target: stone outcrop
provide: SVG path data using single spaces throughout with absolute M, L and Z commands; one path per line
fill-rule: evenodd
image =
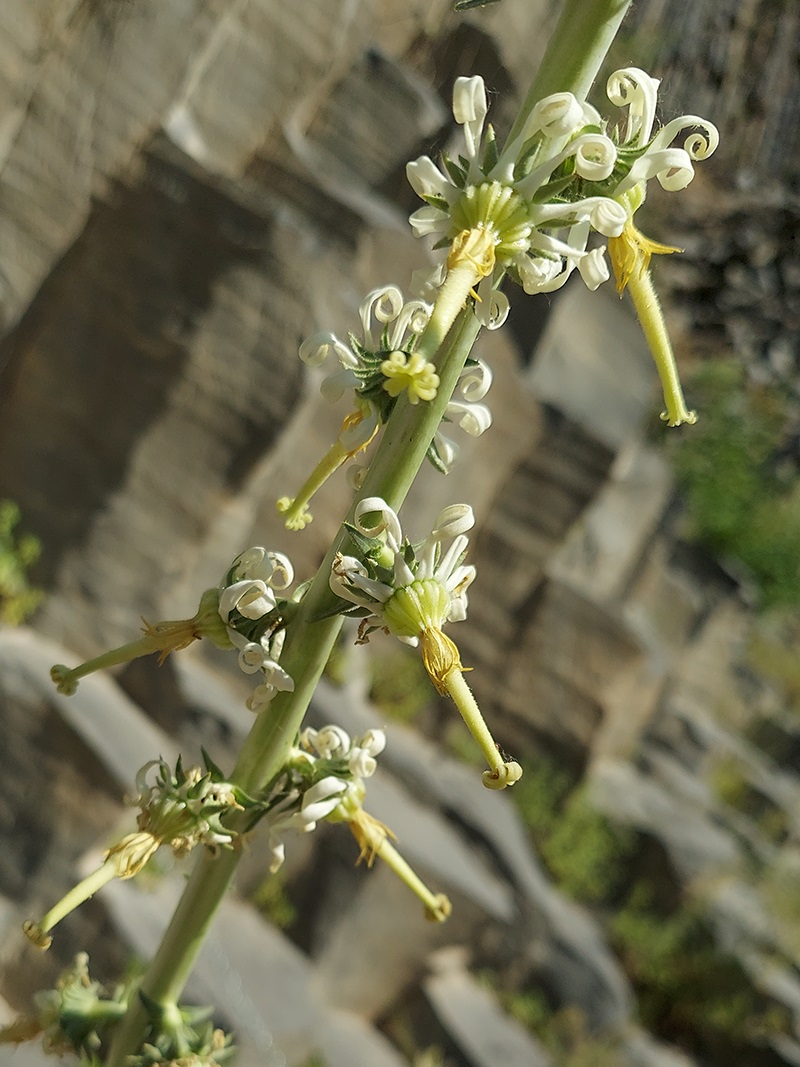
M 313 525 L 299 538 L 283 531 L 273 500 L 296 486 L 337 433 L 342 415 L 317 397 L 318 378 L 296 360 L 297 342 L 317 329 L 353 329 L 361 296 L 378 282 L 404 281 L 422 259 L 403 222 L 412 201 L 402 173 L 407 158 L 450 135 L 449 86 L 454 76 L 479 72 L 506 97 L 493 116 L 501 129 L 543 48 L 554 5 L 513 0 L 458 18 L 444 1 L 415 7 L 376 0 L 285 8 L 270 0 L 193 0 L 180 4 L 12 0 L 0 10 L 0 497 L 13 497 L 45 549 L 37 579 L 48 595 L 29 630 L 0 632 L 0 697 L 6 729 L 0 863 L 0 993 L 18 1009 L 84 946 L 99 976 L 112 982 L 130 951 L 150 954 L 180 887 L 180 870 L 149 888 L 114 884 L 62 925 L 50 956 L 32 956 L 15 932 L 95 862 L 126 814 L 120 804 L 139 766 L 155 756 L 197 758 L 202 743 L 227 766 L 250 723 L 244 683 L 222 656 L 193 650 L 159 668 L 145 660 L 112 677 L 86 680 L 70 700 L 54 694 L 46 669 L 134 637 L 138 620 L 189 614 L 239 550 L 252 541 L 289 551 L 301 576 L 311 573 L 340 520 L 345 482 L 336 478 L 319 494 Z M 648 431 L 656 422 L 655 374 L 626 304 L 576 286 L 552 302 L 513 300 L 511 329 L 480 340 L 497 376 L 489 398 L 497 422 L 480 442 L 464 441 L 462 461 L 446 481 L 426 470 L 408 501 L 409 529 L 422 531 L 443 504 L 469 496 L 481 521 L 471 550 L 480 574 L 458 637 L 476 691 L 502 742 L 524 762 L 543 752 L 560 761 L 610 820 L 635 832 L 629 882 L 655 862 L 670 897 L 702 902 L 718 953 L 737 959 L 742 990 L 785 1020 L 765 1038 L 736 1047 L 738 1061 L 774 1067 L 800 1062 L 800 943 L 784 889 L 796 879 L 799 729 L 778 693 L 740 665 L 751 613 L 729 572 L 681 540 L 671 471 Z M 508 798 L 493 795 L 434 738 L 395 724 L 369 806 L 399 833 L 402 851 L 457 904 L 451 924 L 433 930 L 385 870 L 353 870 L 357 849 L 341 826 L 297 841 L 283 872 L 300 916 L 290 938 L 267 923 L 249 902 L 266 867 L 255 838 L 189 991 L 238 1031 L 242 1066 L 303 1065 L 318 1051 L 328 1066 L 390 1067 L 403 1061 L 392 1021 L 412 1021 L 421 1046 L 439 1041 L 457 1064 L 552 1065 L 555 1055 L 509 1015 L 502 997 L 475 982 L 478 967 L 544 996 L 553 1012 L 577 1009 L 587 1033 L 612 1046 L 615 1067 L 728 1067 L 732 1060 L 687 1031 L 647 1033 L 635 1023 L 637 992 L 608 936 L 604 909 L 585 909 L 554 886 Z M 712 182 L 681 199 L 675 240 L 688 249 L 662 266 L 685 336 L 734 344 L 754 373 L 796 389 L 796 197 L 780 188 L 765 197 L 751 187 L 764 176 L 795 178 L 797 122 L 770 86 L 794 90 L 797 14 L 785 7 L 779 34 L 772 0 L 738 4 L 639 2 L 626 40 L 649 43 L 677 95 L 672 105 L 719 119 L 741 188 L 722 197 Z M 334 720 L 354 732 L 385 723 L 362 687 L 323 684 L 310 713 L 315 725 Z M 423 716 L 435 733 L 452 709 L 434 706 Z M 14 1062 L 39 1067 L 36 1050 L 22 1049 Z

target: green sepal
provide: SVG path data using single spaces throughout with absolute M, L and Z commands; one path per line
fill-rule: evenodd
M 444 474 L 449 473 L 441 458 L 436 445 L 435 440 L 432 440 L 426 452 L 426 458 L 439 473 Z
M 431 194 L 420 197 L 424 202 L 433 207 L 446 213 L 449 213 L 450 208 L 446 199 L 438 194 Z
M 337 597 L 337 604 L 311 617 L 310 622 L 317 622 L 340 615 L 347 617 L 360 618 L 369 616 L 372 612 L 370 609 L 356 605 Z
M 499 150 L 497 144 L 496 135 L 492 125 L 488 124 L 485 131 L 484 147 L 482 161 L 482 168 L 485 174 L 489 174 L 499 160 Z
M 372 557 L 382 548 L 382 543 L 376 538 L 370 538 L 364 534 L 349 522 L 345 522 L 344 525 L 354 546 L 361 556 Z
M 468 166 L 468 160 L 465 167 L 460 166 L 448 156 L 443 153 L 441 157 L 442 164 L 447 171 L 451 179 L 458 188 L 462 189 L 466 186 Z
M 205 748 L 201 745 L 201 754 L 206 771 L 211 775 L 213 781 L 225 781 L 226 777 L 220 768 L 211 758 Z
M 532 199 L 534 203 L 549 203 L 559 198 L 563 199 L 563 193 L 575 180 L 575 175 L 570 175 L 551 180 L 536 191 Z M 579 195 L 578 199 L 582 199 Z

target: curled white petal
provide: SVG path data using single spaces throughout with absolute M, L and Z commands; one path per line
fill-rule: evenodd
M 381 325 L 394 320 L 403 308 L 403 295 L 396 286 L 384 286 L 373 290 L 368 294 L 360 306 L 359 310 L 366 347 L 370 349 L 375 348 L 376 340 L 372 332 L 372 316 Z
M 409 183 L 416 194 L 422 198 L 433 195 L 449 198 L 452 194 L 454 188 L 451 182 L 428 156 L 422 156 L 416 160 L 408 163 L 406 167 L 406 173 Z
M 301 733 L 301 741 L 304 745 L 312 747 L 320 757 L 327 759 L 337 758 L 350 751 L 352 742 L 349 734 L 340 726 L 333 724 L 329 724 L 318 730 L 309 727 Z
M 633 163 L 629 172 L 614 190 L 614 195 L 617 196 L 628 191 L 640 183 L 656 177 L 663 188 L 670 191 L 677 191 L 686 187 L 693 180 L 694 172 L 691 159 L 686 151 L 680 148 L 667 148 L 656 151 L 650 149 Z
M 583 108 L 574 95 L 569 92 L 561 92 L 545 97 L 534 106 L 529 123 L 530 133 L 541 131 L 549 137 L 558 137 L 569 134 L 582 127 L 584 123 Z
M 265 679 L 265 684 L 274 690 L 280 692 L 294 692 L 294 680 L 282 666 L 274 660 L 269 659 L 262 667 Z
M 265 683 L 256 687 L 246 702 L 246 707 L 254 713 L 258 713 L 266 709 L 273 698 L 277 690 L 272 686 Z
M 393 567 L 393 586 L 397 588 L 411 584 L 415 577 L 414 573 L 405 561 L 402 553 L 399 552 L 395 555 Z
M 620 235 L 627 220 L 627 213 L 624 207 L 615 200 L 605 197 L 589 198 L 582 203 L 590 207 L 588 219 L 593 229 L 603 235 L 608 237 Z
M 219 614 L 227 624 L 231 613 L 234 609 L 247 618 L 254 620 L 260 619 L 274 609 L 276 605 L 274 594 L 262 580 L 245 580 L 236 582 L 222 590 L 219 601 Z
M 462 534 L 454 538 L 446 553 L 441 558 L 432 575 L 438 581 L 450 592 L 460 583 L 449 581 L 455 568 L 460 568 L 460 563 L 466 552 L 469 542 L 467 537 Z
M 409 215 L 409 223 L 413 232 L 416 237 L 426 236 L 430 234 L 446 234 L 449 228 L 450 220 L 449 214 L 431 205 L 426 205 Z
M 585 284 L 590 291 L 594 291 L 609 278 L 609 271 L 605 256 L 605 247 L 598 247 L 585 254 L 578 263 L 578 269 Z
M 356 528 L 367 537 L 377 537 L 384 533 L 390 548 L 394 551 L 398 550 L 402 537 L 402 529 L 397 515 L 381 497 L 370 497 L 360 501 L 356 508 L 354 516 Z M 364 516 L 371 513 L 377 513 L 379 517 L 378 521 L 371 526 L 364 522 Z
M 430 536 L 437 541 L 458 537 L 474 527 L 475 521 L 473 510 L 469 504 L 460 503 L 450 505 L 442 510 L 436 520 Z
M 421 300 L 414 300 L 406 303 L 392 324 L 389 333 L 389 349 L 394 350 L 402 350 L 415 337 L 423 332 L 430 318 L 433 306 Z
M 447 273 L 446 262 L 443 258 L 435 267 L 418 269 L 412 272 L 410 287 L 411 291 L 423 297 L 433 297 L 444 281 Z
M 455 80 L 453 92 L 453 114 L 456 122 L 462 125 L 484 119 L 489 109 L 488 108 L 484 82 L 481 76 L 474 76 L 470 77 L 460 77 Z
M 285 861 L 285 845 L 276 832 L 270 831 L 270 839 L 269 843 L 271 860 L 270 858 L 269 870 L 271 874 L 276 874 L 280 869 Z
M 506 320 L 509 310 L 509 300 L 502 291 L 493 288 L 493 280 L 491 274 L 480 282 L 477 289 L 478 300 L 476 301 L 474 311 L 477 318 L 486 329 L 493 330 L 500 328 Z
M 354 557 L 337 554 L 332 567 L 329 583 L 331 590 L 338 596 L 354 604 L 373 609 L 379 604 L 384 603 L 392 594 L 393 588 L 368 577 L 368 572 L 362 563 Z
M 374 756 L 380 755 L 385 749 L 387 741 L 386 732 L 381 729 L 370 729 L 363 734 L 357 741 L 357 745 L 367 751 Z
M 260 643 L 252 642 L 248 642 L 240 649 L 238 660 L 240 668 L 245 674 L 254 674 L 261 668 L 269 657 L 268 653 Z
M 578 146 L 575 152 L 575 169 L 580 176 L 590 181 L 602 181 L 609 177 L 613 170 L 616 161 L 617 151 L 611 139 L 603 134 L 593 133 L 582 136 L 575 142 Z
M 514 262 L 524 290 L 528 295 L 544 291 L 558 277 L 562 269 L 561 261 L 550 258 L 532 256 L 525 254 L 517 257 Z
M 299 356 L 303 362 L 312 367 L 318 367 L 326 360 L 329 354 L 333 353 L 345 367 L 354 367 L 358 365 L 358 360 L 348 347 L 341 342 L 333 333 L 326 331 L 316 333 L 302 343 L 299 350 Z
M 328 776 L 313 785 L 304 793 L 300 813 L 302 820 L 308 824 L 314 824 L 332 813 L 338 805 L 342 794 L 347 788 L 346 783 L 334 776 Z
M 439 459 L 446 473 L 449 473 L 457 459 L 460 452 L 459 445 L 440 431 L 435 434 L 434 441 Z
M 479 360 L 475 363 L 467 365 L 459 376 L 458 389 L 464 399 L 469 402 L 476 402 L 482 400 L 487 394 L 493 379 L 493 375 L 489 366 L 483 360 Z
M 362 486 L 368 470 L 368 467 L 362 464 L 353 463 L 347 468 L 346 475 L 346 479 L 348 484 L 353 491 L 358 491 Z
M 473 437 L 480 437 L 492 424 L 492 416 L 489 407 L 483 404 L 475 403 L 463 403 L 453 400 L 448 403 L 446 410 L 447 417 L 452 421 L 457 423 L 466 433 Z
M 657 151 L 669 146 L 682 130 L 694 128 L 695 132 L 684 141 L 683 149 L 693 161 L 701 161 L 709 157 L 717 149 L 719 142 L 719 133 L 715 125 L 707 120 L 698 116 L 686 115 L 675 119 L 665 125 L 656 135 L 651 143 L 649 151 Z
M 484 83 L 480 75 L 471 77 L 459 77 L 455 83 L 453 93 L 453 112 L 456 122 L 463 125 L 466 148 L 466 155 L 470 162 L 474 160 L 480 148 L 481 137 L 488 107 Z
M 648 143 L 654 121 L 657 102 L 657 92 L 660 82 L 639 68 L 631 67 L 613 72 L 608 80 L 606 89 L 609 100 L 618 107 L 628 106 L 627 123 L 622 143 L 640 148 Z
M 343 368 L 325 377 L 320 384 L 320 393 L 328 403 L 337 403 L 345 393 L 358 388 L 360 384 L 358 377 L 351 368 Z

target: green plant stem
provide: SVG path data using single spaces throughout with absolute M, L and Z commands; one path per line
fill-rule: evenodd
M 332 561 L 349 536 L 344 528 L 328 553 L 289 628 L 280 662 L 296 682 L 294 692 L 277 694 L 267 710 L 258 716 L 244 744 L 230 779 L 251 794 L 263 788 L 281 771 L 343 622 L 341 616 L 315 621 L 334 601 L 328 582 Z M 395 509 L 399 508 L 419 469 L 481 326 L 470 311 L 461 314 L 436 360 L 440 383 L 436 399 L 428 404 L 412 406 L 404 396 L 398 400 L 363 485 L 347 518 L 351 522 L 357 500 L 379 494 Z M 238 860 L 238 852 L 230 851 L 211 859 L 204 855 L 195 868 L 141 987 L 151 1000 L 161 1003 L 176 1002 L 180 997 L 215 912 L 232 879 Z M 126 1016 L 114 1036 L 106 1067 L 124 1067 L 126 1057 L 139 1046 L 148 1023 L 142 1000 L 133 996 Z
M 399 509 L 423 461 L 480 329 L 472 311 L 459 312 L 475 279 L 457 268 L 458 281 L 441 294 L 440 313 L 434 312 L 417 349 L 434 360 L 441 383 L 435 400 L 423 405 L 411 405 L 405 396 L 399 397 L 367 475 L 347 518 L 351 522 L 357 501 L 370 496 L 382 496 L 393 510 Z M 266 711 L 258 716 L 243 746 L 232 779 L 249 793 L 262 789 L 279 773 L 298 731 L 342 623 L 341 617 L 318 620 L 333 602 L 328 583 L 333 557 L 349 540 L 344 527 L 325 558 L 290 627 L 280 663 L 295 680 L 294 693 L 278 693 Z M 163 1004 L 178 1001 L 214 914 L 234 874 L 239 854 L 232 850 L 213 859 L 201 857 L 141 986 L 150 998 Z M 521 129 L 535 102 L 547 93 L 568 89 L 584 97 L 631 0 L 567 0 L 542 66 L 515 126 Z M 114 1036 L 106 1067 L 124 1067 L 126 1057 L 138 1048 L 146 1031 L 147 1017 L 140 998 L 132 996 L 129 1011 Z
M 528 116 L 537 102 L 548 95 L 559 92 L 570 91 L 580 100 L 584 100 L 595 79 L 632 0 L 565 0 L 561 13 L 536 76 L 533 81 L 508 138 L 510 144 L 522 131 Z

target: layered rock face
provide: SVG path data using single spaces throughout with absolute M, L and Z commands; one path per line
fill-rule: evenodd
M 139 618 L 180 618 L 244 546 L 258 542 L 290 553 L 300 576 L 310 575 L 340 521 L 348 493 L 342 477 L 320 492 L 313 524 L 300 536 L 283 530 L 274 499 L 294 489 L 336 434 L 343 413 L 322 403 L 315 378 L 297 360 L 298 342 L 319 328 L 345 335 L 368 288 L 407 279 L 423 260 L 404 223 L 413 199 L 402 178 L 405 161 L 451 134 L 447 101 L 453 76 L 478 73 L 509 96 L 493 115 L 501 129 L 539 58 L 553 14 L 549 5 L 513 0 L 461 19 L 443 3 L 328 2 L 287 7 L 268 0 L 11 2 L 0 11 L 0 498 L 13 498 L 44 547 L 37 579 L 48 595 L 29 628 L 0 633 L 0 688 L 7 743 L 0 820 L 7 846 L 0 861 L 0 994 L 17 1009 L 81 948 L 89 949 L 97 976 L 112 983 L 129 954 L 150 955 L 182 884 L 179 870 L 147 885 L 114 884 L 63 925 L 50 956 L 34 956 L 17 933 L 21 920 L 42 910 L 93 864 L 123 822 L 122 798 L 140 765 L 158 755 L 196 759 L 203 744 L 227 767 L 250 722 L 240 678 L 222 658 L 194 648 L 160 667 L 142 661 L 116 676 L 86 680 L 72 699 L 56 696 L 46 673 L 51 662 L 73 662 L 134 637 Z M 426 470 L 408 501 L 408 529 L 423 531 L 444 503 L 469 499 L 481 522 L 472 550 L 479 576 L 459 638 L 474 687 L 503 744 L 524 763 L 548 755 L 633 842 L 619 893 L 650 877 L 671 901 L 700 901 L 716 957 L 736 962 L 726 993 L 777 1019 L 771 1027 L 705 1029 L 676 1010 L 648 1013 L 653 1035 L 640 1026 L 636 1000 L 652 991 L 609 925 L 610 904 L 587 909 L 566 896 L 544 868 L 510 800 L 484 792 L 476 776 L 441 745 L 448 708 L 433 705 L 420 717 L 428 732 L 392 724 L 381 772 L 370 784 L 370 809 L 397 832 L 405 855 L 455 902 L 452 922 L 434 931 L 386 871 L 353 869 L 356 847 L 333 829 L 293 843 L 285 874 L 297 915 L 288 938 L 249 903 L 268 863 L 256 836 L 188 991 L 237 1030 L 241 1065 L 394 1065 L 416 1047 L 439 1046 L 448 1064 L 558 1065 L 559 1059 L 474 972 L 493 971 L 496 985 L 538 994 L 551 1014 L 578 1008 L 581 1027 L 619 1067 L 799 1063 L 795 929 L 766 893 L 770 871 L 790 881 L 796 868 L 798 728 L 769 687 L 740 667 L 751 613 L 730 573 L 680 539 L 672 473 L 649 431 L 656 422 L 655 377 L 637 327 L 613 294 L 572 288 L 551 302 L 512 292 L 512 327 L 479 342 L 497 377 L 489 397 L 496 423 L 447 478 Z M 777 319 L 773 280 L 791 311 L 795 251 L 783 228 L 746 247 L 736 220 L 754 194 L 735 190 L 717 206 L 706 190 L 684 210 L 696 244 L 669 278 L 688 293 L 681 322 L 746 341 Z M 323 684 L 311 712 L 314 725 L 336 720 L 354 733 L 387 722 L 358 678 L 344 688 Z M 694 4 L 679 17 L 705 20 L 693 47 L 718 49 L 723 79 L 743 80 L 740 51 L 765 21 L 735 22 L 726 49 L 710 31 L 719 5 Z M 640 3 L 631 31 L 643 38 L 662 23 L 664 4 Z M 719 770 L 733 765 L 755 808 L 720 794 Z M 744 258 L 772 296 L 765 306 L 734 268 Z M 674 103 L 716 119 L 718 92 Z M 756 353 L 790 380 L 794 359 L 768 347 Z M 659 59 L 676 72 L 688 69 L 679 46 Z M 780 832 L 766 832 L 763 812 L 781 812 Z M 746 176 L 749 164 L 739 147 L 726 158 Z M 22 1049 L 14 1062 L 39 1064 L 36 1050 Z M 770 67 L 787 76 L 782 46 Z M 796 19 L 788 12 L 785 36 L 796 41 Z M 714 299 L 695 302 L 698 284 Z

